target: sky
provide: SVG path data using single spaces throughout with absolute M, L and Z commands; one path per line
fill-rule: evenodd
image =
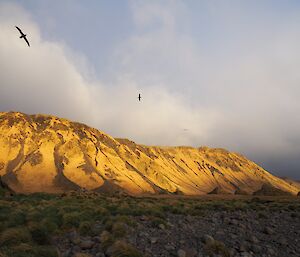
M 0 0 L 0 111 L 19 111 L 30 114 L 41 113 L 54 115 L 85 123 L 115 137 L 128 138 L 140 144 L 157 145 L 181 145 L 218 147 L 241 153 L 274 174 L 300 179 L 300 14 L 300 2 L 295 0 L 278 1 L 192 0 L 162 0 L 144 1 L 140 0 L 108 1 L 92 0 L 88 1 L 70 0 L 55 1 L 47 0 Z M 31 45 L 30 49 L 19 36 L 16 25 L 26 33 Z M 136 100 L 140 92 L 143 101 Z

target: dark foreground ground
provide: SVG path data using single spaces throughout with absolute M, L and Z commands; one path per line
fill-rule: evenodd
M 0 257 L 59 257 L 87 257 L 94 256 L 98 257 L 109 256 L 115 257 L 164 256 L 192 257 L 217 256 L 265 256 L 300 257 L 300 197 L 271 197 L 231 196 L 183 197 L 146 197 L 136 198 L 128 196 L 104 196 L 87 193 L 71 193 L 64 195 L 33 194 L 28 196 L 18 195 L 8 197 L 0 196 Z

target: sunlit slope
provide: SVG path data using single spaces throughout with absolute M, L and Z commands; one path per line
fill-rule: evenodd
M 105 183 L 106 188 L 114 184 L 131 193 L 160 193 L 165 192 L 180 193 L 192 195 L 205 194 L 218 188 L 220 192 L 233 193 L 241 191 L 251 193 L 260 189 L 263 184 L 270 184 L 275 187 L 296 195 L 300 189 L 274 176 L 241 155 L 221 149 L 182 147 L 151 147 L 138 145 L 131 141 L 124 139 L 115 139 L 100 131 L 82 124 L 46 115 L 30 115 L 10 112 L 12 113 L 0 113 L 0 174 L 3 180 L 13 189 L 20 192 L 58 192 L 77 189 L 81 187 L 88 189 L 98 189 Z

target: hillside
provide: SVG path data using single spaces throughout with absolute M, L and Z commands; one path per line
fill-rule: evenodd
M 248 194 L 258 191 L 266 184 L 270 186 L 296 195 L 300 188 L 272 175 L 251 161 L 236 153 L 229 152 L 223 149 L 211 149 L 207 147 L 194 148 L 190 147 L 156 147 L 140 145 L 126 139 L 115 139 L 100 131 L 80 123 L 70 121 L 52 116 L 42 115 L 30 115 L 11 112 L 9 113 L 0 113 L 0 175 L 5 183 L 15 191 L 28 193 L 41 191 L 46 192 L 60 192 L 82 188 L 92 190 L 123 190 L 133 194 L 164 193 L 170 193 L 194 195 L 206 194 L 213 191 L 231 194 L 241 192 Z

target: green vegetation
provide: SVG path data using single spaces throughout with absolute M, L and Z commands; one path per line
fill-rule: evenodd
M 143 220 L 148 220 L 153 227 L 168 228 L 167 215 L 183 215 L 204 216 L 211 210 L 221 211 L 225 210 L 229 212 L 238 210 L 245 211 L 252 209 L 257 211 L 257 218 L 266 219 L 268 212 L 283 210 L 290 212 L 291 217 L 297 217 L 300 210 L 300 203 L 299 198 L 290 200 L 284 198 L 242 197 L 215 198 L 209 197 L 205 198 L 183 197 L 174 197 L 170 196 L 162 197 L 105 196 L 94 194 L 83 194 L 74 192 L 61 195 L 55 195 L 40 193 L 25 195 L 0 196 L 0 257 L 29 257 L 58 256 L 56 248 L 50 245 L 52 235 L 59 235 L 71 230 L 76 230 L 82 235 L 100 236 L 101 245 L 106 250 L 110 250 L 113 256 L 142 256 L 134 248 L 125 242 L 126 234 L 137 226 L 134 216 L 138 216 Z M 219 242 L 215 242 L 215 244 L 206 246 L 206 250 L 209 254 L 213 252 L 226 256 L 226 247 Z
M 20 227 L 16 227 L 14 228 L 8 228 L 5 230 L 1 232 L 0 241 L 0 246 L 11 246 L 16 245 L 22 243 L 26 243 L 31 241 L 31 235 L 28 230 L 27 228 Z

